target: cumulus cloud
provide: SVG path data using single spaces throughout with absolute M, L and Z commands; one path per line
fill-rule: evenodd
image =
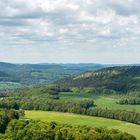
M 6 55 L 2 55 L 4 49 L 2 48 L 6 47 L 10 49 L 13 46 L 19 49 L 23 48 L 27 46 L 33 49 L 27 50 L 27 51 L 32 53 L 30 57 L 34 57 L 33 53 L 37 54 L 37 52 L 40 48 L 47 48 L 52 47 L 52 54 L 56 55 L 56 49 L 58 49 L 57 53 L 64 51 L 65 59 L 68 54 L 65 52 L 69 49 L 73 52 L 74 49 L 78 57 L 81 53 L 81 58 L 77 59 L 75 54 L 73 60 L 68 59 L 70 62 L 75 60 L 79 61 L 90 60 L 94 62 L 94 60 L 101 62 L 103 57 L 106 57 L 106 54 L 104 55 L 100 52 L 106 52 L 110 53 L 110 56 L 116 54 L 116 49 L 118 53 L 124 51 L 129 52 L 135 52 L 137 57 L 139 51 L 140 37 L 140 5 L 139 0 L 124 0 L 126 1 L 118 0 L 77 0 L 32 0 L 28 1 L 24 0 L 0 0 L 0 45 L 2 60 L 7 60 Z M 82 49 L 86 50 L 86 52 L 90 52 L 92 47 L 92 53 L 89 55 L 83 55 Z M 45 49 L 46 56 L 41 59 L 46 58 L 50 60 L 48 53 L 49 51 Z M 111 63 L 112 61 L 106 60 L 107 63 Z M 55 58 L 50 59 L 55 62 Z M 96 55 L 98 58 L 94 59 Z M 120 61 L 118 58 L 118 63 Z M 60 60 L 62 59 L 60 56 Z

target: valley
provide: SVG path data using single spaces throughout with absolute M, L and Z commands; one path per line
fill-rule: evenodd
M 118 140 L 118 135 L 120 140 L 131 140 L 140 139 L 139 131 L 140 129 L 140 107 L 139 103 L 140 95 L 140 81 L 138 77 L 140 77 L 140 66 L 120 66 L 100 68 L 95 69 L 88 64 L 89 68 L 85 65 L 78 65 L 76 69 L 76 67 L 72 65 L 64 65 L 64 71 L 70 73 L 65 77 L 62 71 L 57 76 L 52 74 L 52 70 L 56 75 L 57 72 L 56 66 L 49 66 L 48 70 L 46 66 L 42 66 L 43 70 L 40 66 L 32 65 L 26 69 L 21 68 L 24 75 L 22 75 L 25 79 L 28 69 L 28 74 L 39 75 L 35 71 L 40 67 L 42 75 L 47 69 L 47 72 L 50 76 L 50 81 L 38 82 L 41 76 L 37 77 L 35 82 L 34 80 L 35 77 L 28 77 L 26 82 L 22 83 L 23 78 L 16 82 L 8 81 L 11 77 L 9 75 L 1 73 L 0 92 L 0 110 L 9 116 L 9 112 L 10 113 L 14 111 L 13 116 L 10 121 L 3 117 L 3 121 L 1 122 L 0 133 L 0 138 L 6 139 L 21 136 L 20 129 L 21 127 L 24 131 L 21 133 L 25 133 L 29 128 L 32 134 L 32 127 L 42 126 L 42 128 L 47 128 L 40 131 L 43 137 L 48 137 L 43 135 L 43 131 L 48 131 L 48 129 L 55 129 L 55 133 L 54 136 L 58 136 L 57 127 L 61 127 L 67 129 L 76 129 L 81 137 L 83 137 L 82 127 L 85 127 L 84 130 L 90 129 L 92 131 L 96 131 L 99 129 L 103 129 L 97 136 L 97 132 L 93 134 L 96 138 L 100 137 L 104 140 L 104 136 L 114 140 L 116 136 Z M 9 69 L 11 70 L 11 66 L 10 68 L 5 68 L 4 73 L 9 73 Z M 16 127 L 17 125 L 21 126 L 14 130 L 18 132 L 13 133 L 14 126 Z M 72 135 L 74 140 L 76 136 L 72 133 L 66 136 Z M 13 75 L 12 79 L 16 79 L 17 75 Z M 2 123 L 7 120 L 6 126 Z M 64 131 L 61 132 L 64 136 L 66 135 Z M 86 137 L 92 137 L 89 133 Z M 43 75 L 47 78 L 49 77 L 48 75 Z M 52 125 L 55 127 L 50 128 L 50 125 Z M 20 74 L 20 69 L 19 71 L 18 76 L 22 74 Z M 70 68 L 73 72 L 69 72 Z M 53 138 L 51 130 L 50 134 Z M 4 115 L 2 112 L 0 115 Z M 16 117 L 16 120 L 12 119 Z M 34 69 L 34 74 L 32 73 Z M 30 80 L 34 82 L 30 82 Z
M 46 83 L 51 84 L 55 81 L 57 81 L 63 78 L 79 75 L 81 73 L 92 70 L 104 68 L 102 67 L 107 67 L 110 65 L 104 65 L 91 63 L 87 64 L 55 64 L 51 63 L 41 64 L 15 64 L 0 62 L 0 86 L 0 90 L 4 88 L 4 87 L 8 88 L 7 85 L 8 84 L 13 84 L 13 88 L 15 83 L 24 86 L 32 86 L 41 84 Z M 3 86 L 2 84 L 3 82 Z
M 140 0 L 45 0 L 0 0 L 0 93 L 0 140 L 140 140 Z

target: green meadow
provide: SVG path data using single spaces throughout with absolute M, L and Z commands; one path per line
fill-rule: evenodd
M 89 99 L 93 99 L 95 103 L 97 106 L 98 107 L 104 108 L 115 109 L 127 110 L 131 111 L 135 111 L 140 112 L 140 105 L 122 105 L 115 103 L 120 100 L 120 97 L 116 95 L 112 96 L 102 96 L 104 95 L 100 96 L 99 94 L 99 96 L 92 94 L 81 93 L 71 92 L 63 92 L 61 93 L 60 94 L 60 98 L 61 100 L 70 101 L 77 101 Z
M 37 111 L 26 111 L 25 114 L 25 118 L 27 118 L 35 120 L 40 120 L 46 122 L 50 122 L 54 121 L 60 124 L 80 125 L 85 125 L 93 127 L 106 127 L 110 129 L 112 128 L 121 130 L 121 131 L 129 133 L 135 136 L 136 136 L 137 139 L 140 140 L 140 126 L 135 124 L 124 122 L 116 120 L 109 119 L 97 117 L 86 116 L 84 115 L 80 115 L 68 113 L 53 112 Z
M 14 90 L 22 87 L 22 85 L 18 83 L 12 82 L 0 82 L 0 90 Z

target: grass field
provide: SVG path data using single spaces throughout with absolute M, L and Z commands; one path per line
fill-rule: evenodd
M 22 87 L 22 85 L 18 83 L 12 82 L 0 82 L 0 90 L 14 90 Z
M 118 129 L 124 132 L 126 132 L 136 136 L 138 140 L 140 140 L 140 126 L 138 125 L 133 124 L 116 120 L 109 119 L 96 117 L 92 117 L 83 115 L 72 114 L 68 113 L 50 112 L 40 111 L 26 111 L 25 114 L 25 118 L 27 118 L 35 120 L 40 120 L 46 122 L 50 122 L 54 121 L 58 123 L 64 124 L 79 125 L 85 125 L 95 127 L 104 127 Z
M 118 102 L 120 98 L 116 96 L 117 97 L 112 98 L 114 97 L 100 96 L 96 96 L 91 94 L 79 93 L 81 94 L 70 92 L 64 92 L 60 94 L 60 99 L 64 100 L 75 101 L 83 100 L 88 99 L 93 99 L 94 101 L 98 108 L 99 107 L 103 108 L 116 109 L 127 110 L 140 112 L 140 105 L 122 105 L 116 104 L 117 100 Z

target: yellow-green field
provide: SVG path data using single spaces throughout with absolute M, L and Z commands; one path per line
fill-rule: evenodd
M 70 92 L 68 93 L 64 92 L 60 94 L 60 99 L 63 100 L 68 101 L 66 100 L 71 101 L 77 101 L 89 99 L 93 99 L 95 103 L 98 106 L 96 107 L 107 108 L 112 109 L 127 110 L 140 112 L 140 105 L 122 105 L 115 103 L 120 100 L 120 97 L 119 96 L 111 97 L 107 96 L 109 97 L 105 96 L 96 96 L 93 94 L 94 95 L 90 94 L 80 93 L 81 94 Z
M 93 117 L 82 115 L 73 114 L 69 113 L 49 112 L 41 111 L 25 111 L 25 118 L 27 118 L 35 120 L 40 120 L 46 122 L 50 122 L 54 121 L 58 123 L 64 124 L 79 125 L 85 125 L 95 127 L 104 127 L 118 129 L 124 132 L 130 133 L 131 134 L 137 137 L 138 140 L 140 140 L 140 125 L 136 125 L 131 123 L 124 122 L 116 120 L 109 119 L 97 117 Z

